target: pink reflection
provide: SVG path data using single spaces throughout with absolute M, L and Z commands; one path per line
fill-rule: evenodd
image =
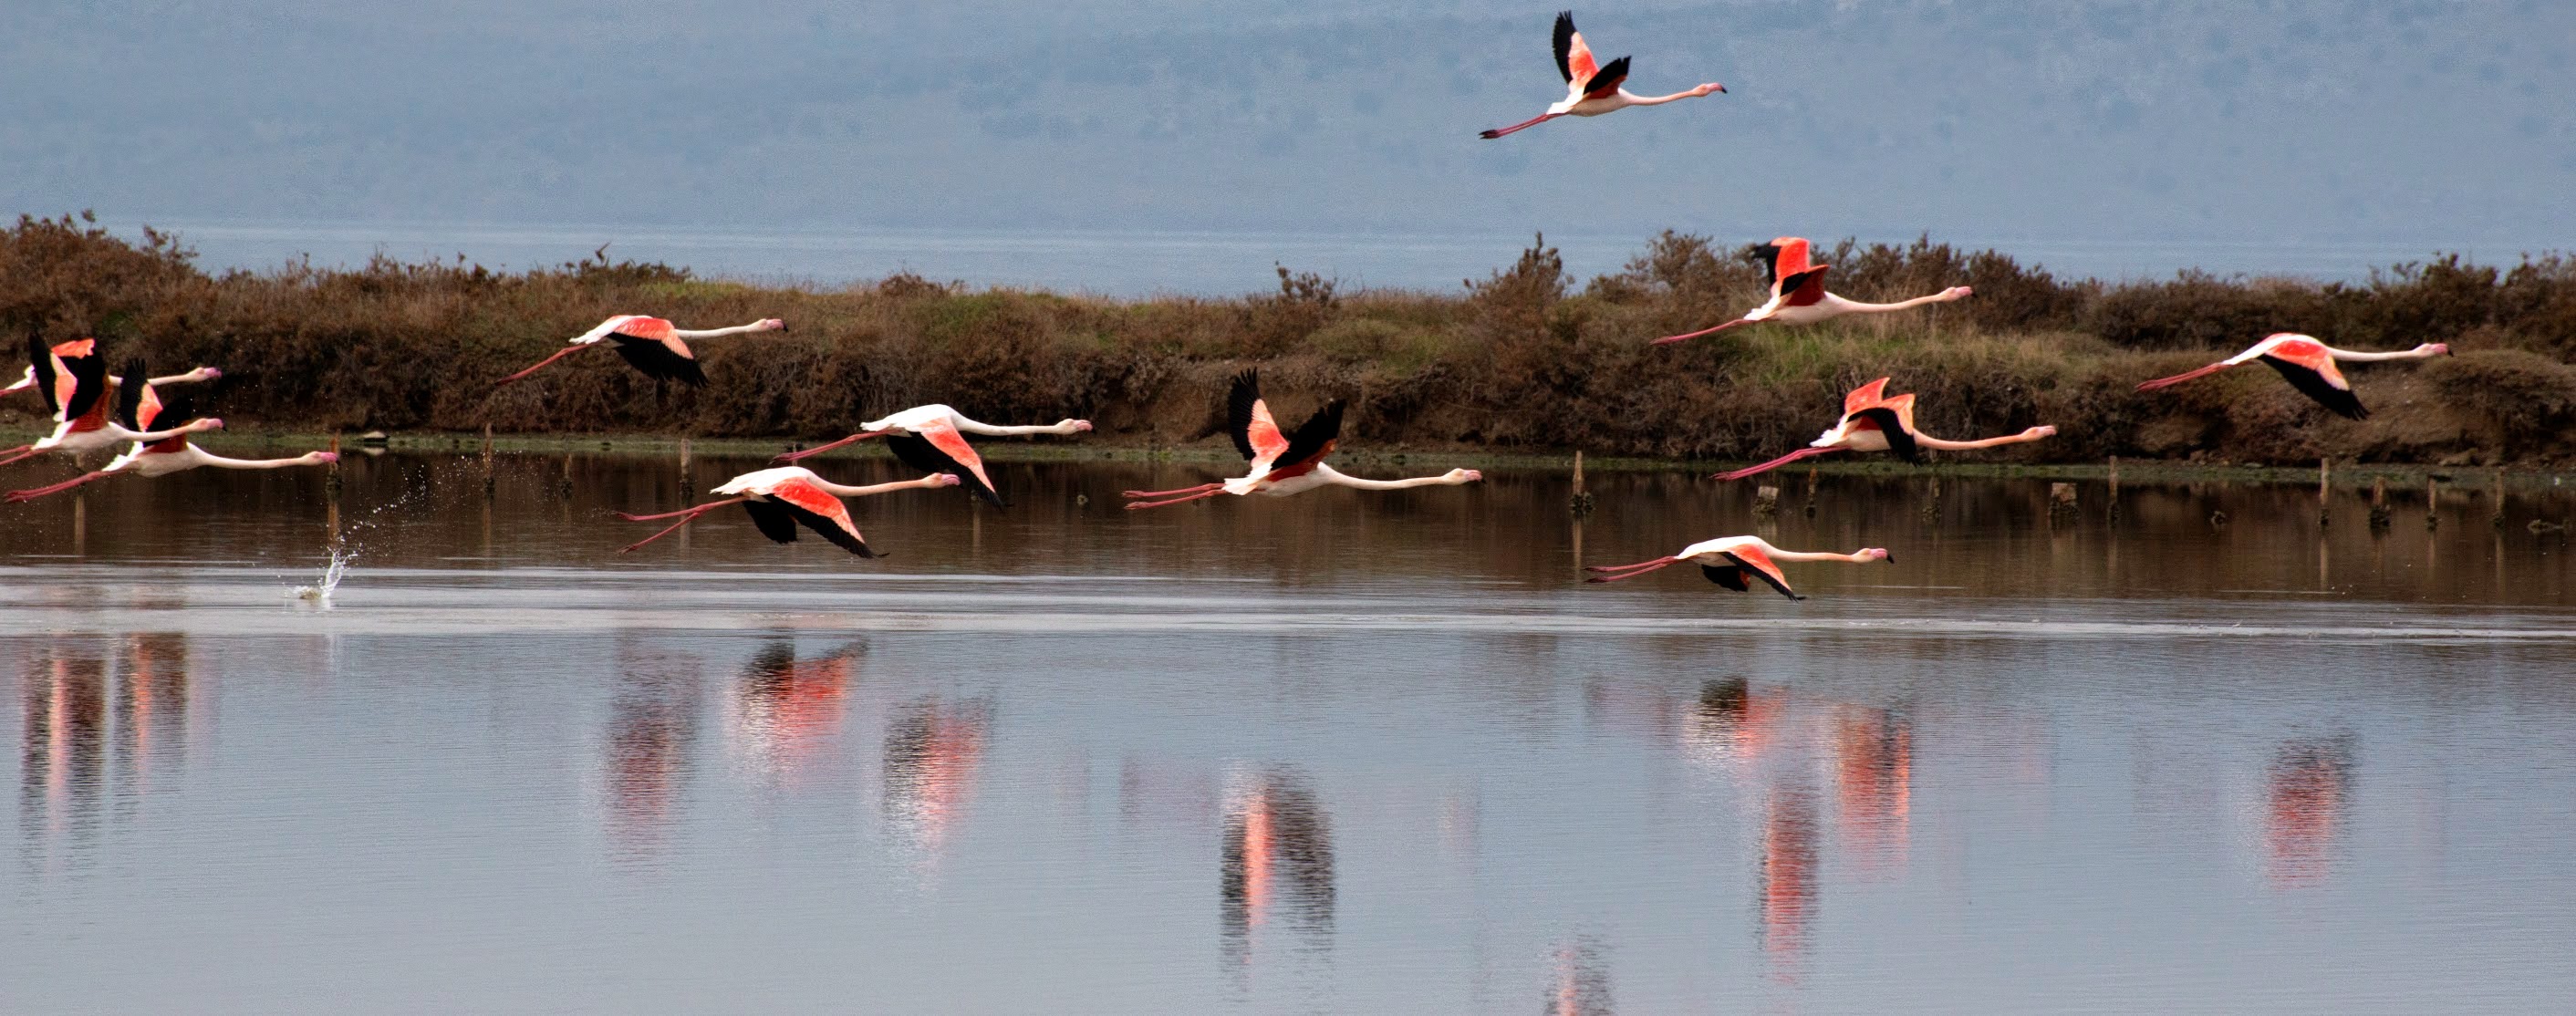
M 1809 941 L 1809 928 L 1817 908 L 1821 833 L 1814 793 L 1802 787 L 1774 786 L 1767 799 L 1761 840 L 1760 901 L 1761 939 L 1775 979 L 1785 982 L 1795 982 Z
M 945 703 L 933 699 L 916 704 L 892 721 L 885 741 L 884 796 L 886 811 L 895 829 L 929 864 L 936 861 L 967 809 L 988 736 L 989 706 L 983 702 Z
M 1223 832 L 1220 873 L 1220 930 L 1228 955 L 1247 963 L 1263 926 L 1283 915 L 1290 927 L 1310 934 L 1330 935 L 1335 907 L 1334 859 L 1328 817 L 1314 793 L 1292 777 L 1268 774 L 1251 779 L 1228 796 Z
M 766 647 L 747 668 L 736 693 L 734 728 L 767 768 L 785 777 L 798 775 L 826 756 L 840 733 L 857 662 L 865 656 L 865 643 L 854 643 L 820 656 L 798 659 L 791 643 L 779 642 Z
M 1832 723 L 1839 834 L 1861 864 L 1872 868 L 1903 864 L 1908 844 L 1911 778 L 1911 723 L 1887 710 L 1847 707 L 1836 710 Z
M 2296 740 L 2279 747 L 2268 773 L 2265 816 L 2266 873 L 2274 884 L 2287 887 L 2320 883 L 2330 872 L 2339 832 L 2349 807 L 2353 780 L 2353 738 L 2346 736 Z

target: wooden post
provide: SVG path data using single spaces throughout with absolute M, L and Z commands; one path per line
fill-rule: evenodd
M 2438 511 L 2439 479 L 2427 477 L 2427 502 L 2425 520 L 2426 530 L 2435 530 L 2438 526 Z
M 2498 466 L 2493 472 L 2491 480 L 2492 504 L 2491 525 L 2496 528 L 2504 526 L 2506 510 L 2505 470 Z
M 2318 481 L 2318 520 L 2321 527 L 2328 526 L 2330 519 L 2330 513 L 2328 509 L 2330 493 L 2330 458 L 2320 458 Z
M 1583 467 L 1583 451 L 1577 450 L 1574 454 L 1571 479 L 1572 492 L 1568 504 L 1573 517 L 1579 520 L 1588 516 L 1594 508 L 1594 498 L 1586 489 Z
M 1762 517 L 1769 517 L 1776 514 L 1781 489 L 1775 486 L 1764 485 L 1757 488 L 1753 510 L 1756 515 Z
M 2107 518 L 2116 521 L 2119 515 L 2119 489 L 2120 485 L 2119 460 L 2118 455 L 2111 455 L 2108 461 L 2108 495 Z
M 1811 519 L 1816 515 L 1816 496 L 1819 479 L 1819 472 L 1816 468 L 1811 466 L 1807 476 L 1806 497 L 1806 503 L 1804 507 L 1804 514 Z
M 487 502 L 491 500 L 495 492 L 494 455 L 491 423 L 484 424 L 481 451 L 481 466 L 483 487 Z
M 680 440 L 678 452 L 679 478 L 679 489 L 684 498 L 693 493 L 691 470 L 692 449 L 690 439 L 684 435 Z
M 2386 504 L 2386 480 L 2384 476 L 2374 478 L 2369 511 L 2369 522 L 2372 529 L 2377 530 L 2386 528 L 2389 523 L 2389 510 Z

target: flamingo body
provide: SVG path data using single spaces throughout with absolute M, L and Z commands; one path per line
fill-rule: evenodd
M 568 342 L 566 348 L 530 367 L 502 379 L 498 384 L 513 383 L 572 353 L 606 343 L 639 372 L 658 381 L 677 381 L 694 386 L 704 385 L 707 379 L 687 340 L 787 329 L 780 319 L 765 319 L 741 326 L 709 330 L 681 330 L 665 319 L 641 315 L 614 315 Z
M 1483 131 L 1479 137 L 1493 140 L 1563 116 L 1594 117 L 1634 106 L 1650 106 L 1727 91 L 1720 83 L 1706 83 L 1672 95 L 1648 97 L 1627 92 L 1622 86 L 1628 75 L 1631 57 L 1623 56 L 1603 65 L 1598 63 L 1585 39 L 1575 28 L 1570 11 L 1560 12 L 1555 21 L 1552 40 L 1556 65 L 1568 87 L 1568 95 L 1535 118 L 1511 126 Z
M 707 512 L 726 505 L 741 504 L 764 536 L 778 544 L 796 542 L 800 525 L 863 559 L 884 556 L 870 548 L 850 517 L 842 498 L 864 496 L 897 490 L 957 485 L 961 479 L 953 474 L 940 474 L 913 480 L 866 486 L 846 486 L 826 481 L 806 468 L 789 466 L 766 469 L 738 475 L 711 492 L 735 496 L 674 512 L 646 515 L 617 513 L 631 522 L 678 517 L 678 521 L 654 535 L 623 548 L 620 553 L 630 552 L 670 534 Z
M 2293 333 L 2275 333 L 2233 357 L 2178 375 L 2141 383 L 2137 391 L 2153 391 L 2199 378 L 2257 359 L 2276 371 L 2301 392 L 2330 411 L 2356 421 L 2369 415 L 2337 365 L 2337 360 L 2363 362 L 2451 355 L 2446 343 L 2426 343 L 2405 351 L 2371 353 L 2335 349 L 2310 336 Z
M 991 481 L 978 452 L 964 439 L 966 433 L 1000 436 L 1083 433 L 1094 429 L 1089 421 L 1069 418 L 1052 425 L 993 425 L 967 418 L 945 404 L 928 404 L 863 423 L 859 432 L 821 446 L 777 456 L 777 461 L 794 462 L 864 439 L 886 437 L 890 451 L 907 464 L 931 473 L 952 473 L 972 480 L 971 493 L 998 508 L 1008 506 Z
M 1812 241 L 1798 237 L 1781 237 L 1754 249 L 1763 262 L 1771 295 L 1767 302 L 1739 317 L 1708 329 L 1656 339 L 1654 344 L 1677 343 L 1731 329 L 1765 323 L 1792 325 L 1814 324 L 1851 314 L 1888 313 L 1930 304 L 1955 301 L 1973 295 L 1971 287 L 1952 287 L 1936 294 L 1885 304 L 1854 301 L 1825 290 L 1824 283 L 1831 266 L 1811 263 Z
M 1739 592 L 1751 591 L 1751 581 L 1758 580 L 1794 601 L 1807 598 L 1793 590 L 1780 567 L 1781 562 L 1836 561 L 1858 563 L 1893 560 L 1889 552 L 1882 548 L 1867 548 L 1848 554 L 1784 551 L 1755 536 L 1736 536 L 1707 540 L 1689 545 L 1677 554 L 1628 565 L 1588 566 L 1586 570 L 1594 573 L 1585 580 L 1591 583 L 1606 583 L 1628 579 L 1680 563 L 1700 564 L 1705 577 L 1717 585 Z
M 1884 393 L 1889 379 L 1881 377 L 1846 394 L 1843 416 L 1808 447 L 1755 466 L 1716 475 L 1719 480 L 1741 479 L 1807 458 L 1839 451 L 1873 452 L 1888 451 L 1909 462 L 1920 461 L 1919 449 L 1968 450 L 2039 440 L 2057 433 L 2052 425 L 2035 426 L 2016 434 L 1969 441 L 1952 441 L 1921 433 L 1914 424 L 1915 394 L 1909 393 L 1890 397 Z

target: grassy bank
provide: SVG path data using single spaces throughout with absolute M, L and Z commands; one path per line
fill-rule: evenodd
M 1282 269 L 1279 291 L 1238 298 L 1103 299 L 956 287 L 905 275 L 847 288 L 761 289 L 657 265 L 596 261 L 508 275 L 465 264 L 377 262 L 361 269 L 204 274 L 176 239 L 154 233 L 134 244 L 68 218 L 23 220 L 0 234 L 0 328 L 98 336 L 165 369 L 213 363 L 228 376 L 190 395 L 188 409 L 275 429 L 686 433 L 708 438 L 824 438 L 895 409 L 935 401 L 999 423 L 1092 418 L 1104 445 L 1152 448 L 1215 442 L 1225 378 L 1257 363 L 1282 415 L 1297 416 L 1326 396 L 1350 400 L 1345 447 L 1729 460 L 1769 456 L 1804 444 L 1833 421 L 1842 391 L 1883 373 L 1922 397 L 1920 424 L 1941 436 L 1976 437 L 2052 422 L 2059 438 L 1992 454 L 1994 462 L 2097 462 L 2108 456 L 2290 464 L 2325 456 L 2381 463 L 2559 465 L 2576 454 L 2576 261 L 2549 255 L 2503 269 L 2446 258 L 2388 269 L 2359 284 L 2186 276 L 2140 285 L 2059 279 L 2004 255 L 1926 243 L 1830 250 L 1836 291 L 1858 299 L 1898 298 L 1965 283 L 1974 299 L 1905 314 L 1798 329 L 1748 329 L 1677 347 L 1649 347 L 1647 339 L 1729 318 L 1761 301 L 1760 271 L 1739 250 L 1668 232 L 1617 274 L 1577 281 L 1543 244 L 1453 293 L 1342 292 L 1331 281 Z M 2350 369 L 2373 419 L 2354 423 L 2323 413 L 2259 367 L 2160 393 L 2134 393 L 2135 382 L 2197 365 L 2277 330 L 2306 331 L 2350 349 L 2451 342 L 2452 359 Z M 661 392 L 606 352 L 575 357 L 528 382 L 495 391 L 491 383 L 612 313 L 653 313 L 698 328 L 781 316 L 792 332 L 704 343 L 707 388 Z M 0 406 L 0 425 L 32 426 L 36 402 L 24 396 Z

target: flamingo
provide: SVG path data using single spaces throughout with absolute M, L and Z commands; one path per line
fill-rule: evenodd
M 628 553 L 675 532 L 705 513 L 727 505 L 742 504 L 764 536 L 778 543 L 796 542 L 798 523 L 863 559 L 884 556 L 868 547 L 840 499 L 911 489 L 958 485 L 956 474 L 944 473 L 913 480 L 865 486 L 848 486 L 832 483 L 801 467 L 779 467 L 740 474 L 711 492 L 737 496 L 673 512 L 645 515 L 617 513 L 628 521 L 649 521 L 676 517 L 680 520 L 653 535 L 619 550 Z
M 93 346 L 86 354 L 60 358 L 38 338 L 30 335 L 29 345 L 36 372 L 34 387 L 43 393 L 58 423 L 54 432 L 31 445 L 0 451 L 0 467 L 51 451 L 77 453 L 110 447 L 123 442 L 150 443 L 195 432 L 222 429 L 223 421 L 213 418 L 196 419 L 173 429 L 149 432 L 133 429 L 110 417 L 107 396 L 112 387 L 103 362 Z M 142 360 L 129 360 L 125 377 L 147 377 Z M 71 383 L 67 386 L 52 374 L 58 362 Z M 128 394 L 137 400 L 150 390 L 147 386 Z
M 677 380 L 692 385 L 705 385 L 707 378 L 686 342 L 733 335 L 784 330 L 788 327 L 781 319 L 764 319 L 750 324 L 711 330 L 681 330 L 665 319 L 636 315 L 615 315 L 570 341 L 568 347 L 532 366 L 497 382 L 495 387 L 518 381 L 563 357 L 609 340 L 618 354 L 639 371 L 657 381 Z
M 1652 106 L 1727 91 L 1721 83 L 1704 83 L 1685 91 L 1657 97 L 1637 96 L 1621 87 L 1629 72 L 1630 57 L 1623 56 L 1599 67 L 1588 45 L 1574 26 L 1570 10 L 1559 13 L 1554 25 L 1553 45 L 1556 64 L 1569 89 L 1566 98 L 1549 106 L 1545 113 L 1516 125 L 1480 132 L 1480 137 L 1493 140 L 1562 116 L 1594 117 L 1633 106 Z
M 1850 553 L 1783 551 L 1757 536 L 1736 536 L 1706 540 L 1686 547 L 1676 555 L 1626 565 L 1586 567 L 1595 574 L 1585 579 L 1589 583 L 1607 583 L 1633 578 L 1685 561 L 1699 564 L 1705 576 L 1714 583 L 1739 592 L 1750 591 L 1749 578 L 1758 578 L 1794 601 L 1808 598 L 1792 590 L 1777 564 L 1802 562 L 1835 561 L 1854 563 L 1892 562 L 1892 555 L 1884 548 L 1866 548 Z
M 1678 343 L 1734 328 L 1769 322 L 1796 325 L 1812 324 L 1853 313 L 1888 313 L 1930 304 L 1955 301 L 1973 295 L 1970 286 L 1951 287 L 1939 293 L 1893 303 L 1863 303 L 1826 292 L 1823 279 L 1831 266 L 1810 263 L 1812 242 L 1801 237 L 1780 237 L 1754 249 L 1764 264 L 1771 297 L 1767 302 L 1738 318 L 1704 330 L 1656 339 L 1653 344 Z
M 930 472 L 949 472 L 973 478 L 971 493 L 998 508 L 1009 507 L 989 479 L 980 456 L 964 438 L 964 432 L 1000 437 L 1045 434 L 1063 435 L 1092 431 L 1090 421 L 1069 418 L 1052 425 L 990 425 L 966 417 L 945 404 L 930 404 L 909 409 L 862 425 L 860 432 L 820 446 L 777 456 L 774 461 L 793 462 L 866 439 L 886 436 L 890 452 L 907 465 Z
M 70 490 L 104 478 L 129 473 L 150 479 L 202 466 L 235 469 L 270 469 L 329 464 L 339 459 L 335 452 L 317 451 L 288 459 L 243 460 L 212 455 L 189 443 L 187 427 L 164 433 L 168 436 L 146 440 L 144 433 L 165 410 L 152 383 L 119 386 L 115 429 L 139 436 L 127 450 L 100 469 L 72 479 L 44 487 L 14 491 L 5 496 L 7 503 L 21 503 Z M 138 361 L 127 366 L 127 377 L 142 377 L 142 364 Z
M 1460 485 L 1482 480 L 1480 470 L 1454 469 L 1442 475 L 1387 481 L 1362 479 L 1341 474 L 1323 462 L 1337 444 L 1345 404 L 1337 399 L 1328 403 L 1291 434 L 1281 432 L 1260 393 L 1257 370 L 1246 370 L 1233 380 L 1229 396 L 1229 433 L 1239 451 L 1251 466 L 1244 477 L 1169 491 L 1125 491 L 1129 510 L 1166 506 L 1223 494 L 1289 496 L 1332 484 L 1366 490 L 1388 490 L 1437 485 Z
M 40 359 L 47 369 L 47 376 L 53 378 L 57 400 L 68 398 L 69 377 L 63 369 L 62 358 L 90 355 L 95 346 L 95 339 L 85 338 L 54 345 L 49 355 Z M 210 381 L 223 376 L 222 370 L 211 367 L 201 366 L 183 374 L 149 378 L 149 384 L 163 386 Z M 39 386 L 37 365 L 33 363 L 22 371 L 21 379 L 0 389 L 0 397 L 35 388 Z M 121 386 L 125 378 L 110 374 L 108 384 Z
M 1755 466 L 1714 476 L 1718 480 L 1735 480 L 1758 474 L 1801 459 L 1846 450 L 1866 452 L 1892 451 L 1907 462 L 1919 461 L 1919 448 L 1958 451 L 2040 440 L 2056 433 L 2056 428 L 2047 425 L 2035 426 L 2016 434 L 1970 441 L 1950 441 L 1921 433 L 1913 424 L 1914 394 L 1887 397 L 1883 390 L 1890 379 L 1882 377 L 1847 394 L 1844 413 L 1834 428 L 1825 431 L 1811 446 Z
M 2329 347 L 2313 337 L 2292 333 L 2275 333 L 2234 357 L 2181 374 L 2141 383 L 2136 390 L 2151 391 L 2186 382 L 2256 359 L 2275 369 L 2298 390 L 2329 410 L 2356 421 L 2369 416 L 2334 361 L 2373 362 L 2451 355 L 2446 343 L 2425 343 L 2410 350 L 2372 353 L 2348 351 Z

